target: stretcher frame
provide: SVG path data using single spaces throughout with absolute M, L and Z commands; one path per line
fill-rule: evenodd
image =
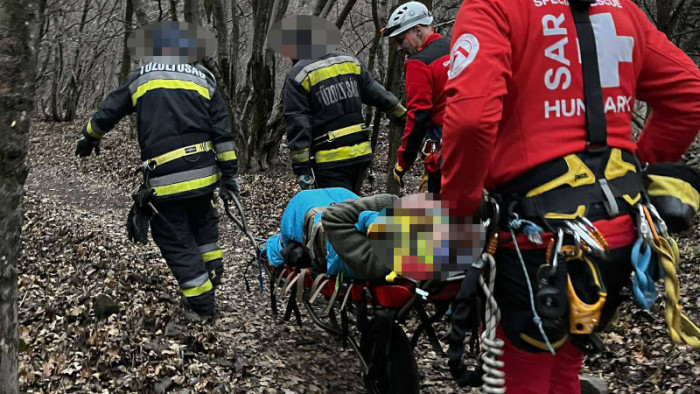
M 366 390 L 373 393 L 394 392 L 385 390 L 372 383 L 375 371 L 384 369 L 382 365 L 376 366 L 368 358 L 350 327 L 349 311 L 356 313 L 353 326 L 360 338 L 367 333 L 370 325 L 377 318 L 390 319 L 390 325 L 396 325 L 406 336 L 405 323 L 414 310 L 420 323 L 409 340 L 411 360 L 417 367 L 414 352 L 421 335 L 426 334 L 435 353 L 445 356 L 445 352 L 435 331 L 433 325 L 443 318 L 460 289 L 463 273 L 441 281 L 431 280 L 419 282 L 405 277 L 397 277 L 393 282 L 357 280 L 328 275 L 305 268 L 290 267 L 286 263 L 278 267 L 269 266 L 266 256 L 261 252 L 266 240 L 251 235 L 243 209 L 238 199 L 233 199 L 240 218 L 235 217 L 228 202 L 224 204 L 226 214 L 253 244 L 255 255 L 248 260 L 244 274 L 247 292 L 251 292 L 248 280 L 248 270 L 257 259 L 259 267 L 260 290 L 263 291 L 263 272 L 268 279 L 272 316 L 278 316 L 278 289 L 284 289 L 283 296 L 287 296 L 283 320 L 288 322 L 294 314 L 297 325 L 302 326 L 300 304 L 302 305 L 315 325 L 342 341 L 343 347 L 350 346 L 360 359 Z M 322 297 L 327 303 L 324 312 L 317 313 L 314 303 Z M 430 316 L 425 308 L 427 304 L 434 304 L 436 311 Z M 419 391 L 420 377 L 416 376 L 415 392 Z M 339 324 L 336 312 L 336 308 L 341 320 Z M 391 347 L 391 342 L 382 346 Z

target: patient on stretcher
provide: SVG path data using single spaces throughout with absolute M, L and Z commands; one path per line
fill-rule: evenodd
M 265 249 L 270 266 L 280 266 L 286 262 L 284 256 L 293 253 L 292 248 L 303 248 L 309 256 L 311 266 L 329 275 L 336 275 L 342 272 L 344 276 L 366 279 L 387 274 L 388 270 L 383 267 L 359 267 L 367 264 L 370 259 L 371 248 L 366 237 L 367 229 L 382 209 L 391 207 L 396 197 L 388 194 L 382 194 L 361 199 L 355 194 L 343 188 L 326 188 L 301 191 L 290 200 L 282 216 L 280 233 L 268 238 Z M 341 232 L 350 229 L 350 234 L 341 242 L 335 242 L 350 264 L 345 264 L 327 234 L 328 226 Z M 328 207 L 344 202 L 353 202 L 353 204 L 343 204 L 340 214 L 343 218 L 337 218 L 337 213 L 333 215 L 330 223 L 322 220 L 324 214 L 328 214 Z M 362 264 L 352 263 L 362 261 Z M 340 219 L 344 223 L 337 223 Z
M 269 238 L 266 243 L 267 258 L 271 266 L 279 266 L 286 263 L 332 275 L 342 274 L 351 278 L 371 280 L 382 279 L 393 270 L 400 274 L 406 274 L 409 270 L 413 279 L 443 279 L 463 271 L 471 262 L 472 256 L 479 253 L 483 245 L 483 229 L 480 224 L 462 223 L 443 215 L 439 201 L 434 201 L 424 194 L 408 196 L 397 202 L 397 196 L 382 194 L 361 198 L 342 187 L 301 191 L 291 199 L 281 219 L 281 233 Z

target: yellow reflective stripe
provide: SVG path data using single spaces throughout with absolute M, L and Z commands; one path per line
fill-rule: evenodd
M 186 181 L 164 186 L 156 186 L 152 188 L 155 189 L 156 196 L 160 197 L 185 192 L 202 188 L 209 186 L 215 183 L 219 180 L 221 175 L 217 173 L 213 175 L 202 178 Z
M 161 165 L 171 161 L 179 158 L 197 153 L 209 151 L 213 149 L 213 144 L 211 141 L 196 144 L 177 149 L 155 157 L 151 159 L 147 160 L 147 162 L 154 162 L 158 165 Z
M 315 138 L 314 141 L 325 140 L 329 142 L 341 137 L 356 133 L 361 132 L 366 129 L 363 123 L 331 131 L 327 133 Z
M 700 205 L 700 194 L 689 183 L 677 178 L 658 175 L 647 175 L 651 181 L 649 185 L 648 192 L 649 196 L 673 197 L 679 199 L 682 203 L 691 206 L 696 212 Z
M 403 107 L 401 103 L 399 103 L 389 111 L 393 116 L 397 118 L 401 116 L 407 112 L 406 108 L 404 107 Z
M 199 286 L 193 288 L 183 289 L 182 290 L 183 295 L 186 297 L 195 297 L 203 294 L 213 289 L 213 286 L 210 280 L 207 280 L 205 283 Z
M 365 142 L 348 147 L 343 147 L 335 149 L 325 150 L 319 151 L 315 153 L 315 159 L 316 163 L 320 163 L 337 161 L 349 159 L 371 154 L 372 153 L 370 140 Z
M 207 88 L 199 85 L 192 81 L 170 80 L 157 79 L 146 82 L 137 88 L 136 92 L 132 94 L 132 103 L 135 107 L 137 100 L 147 92 L 156 89 L 182 89 L 195 91 L 208 100 L 211 98 Z
M 227 161 L 236 160 L 237 158 L 236 152 L 233 150 L 229 150 L 231 151 L 226 151 L 217 153 L 217 159 L 220 161 Z
M 91 136 L 95 138 L 101 139 L 103 136 L 104 135 L 97 132 L 92 128 L 91 119 L 88 121 L 87 128 L 87 133 Z M 100 131 L 102 130 L 97 130 Z
M 361 66 L 351 60 L 340 64 L 335 64 L 312 71 L 307 76 L 301 83 L 302 88 L 308 93 L 312 87 L 324 80 L 335 77 L 340 75 L 353 74 L 359 75 L 361 72 Z
M 310 149 L 308 148 L 307 148 L 299 150 L 291 151 L 291 156 L 294 161 L 299 163 L 309 161 L 310 155 L 309 156 Z
M 223 251 L 219 249 L 220 250 L 216 250 L 208 252 L 202 254 L 202 258 L 204 263 L 217 259 L 222 259 L 223 257 Z

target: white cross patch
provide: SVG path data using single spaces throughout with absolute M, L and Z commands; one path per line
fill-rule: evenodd
M 611 13 L 602 13 L 589 16 L 594 32 L 597 52 L 601 86 L 603 88 L 620 87 L 619 63 L 626 62 L 632 62 L 634 45 L 634 38 L 630 36 L 618 36 L 613 18 Z M 579 47 L 579 63 L 580 61 L 580 49 Z

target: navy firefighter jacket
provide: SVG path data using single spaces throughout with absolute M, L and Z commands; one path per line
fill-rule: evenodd
M 138 140 L 141 151 L 141 159 L 148 170 L 148 186 L 154 188 L 158 199 L 178 199 L 194 197 L 212 192 L 216 187 L 222 175 L 236 175 L 237 161 L 227 106 L 217 89 L 214 77 L 205 67 L 197 63 L 172 65 L 149 63 L 130 73 L 124 81 L 102 101 L 97 111 L 84 128 L 84 132 L 94 138 L 100 139 L 118 123 L 120 119 L 131 113 L 136 113 Z

